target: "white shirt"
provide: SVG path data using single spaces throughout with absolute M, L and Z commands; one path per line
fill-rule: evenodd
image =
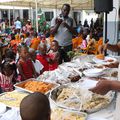
M 63 27 L 65 26 L 61 23 L 57 31 L 57 32 L 54 37 L 54 38 L 57 42 L 58 40 L 59 46 L 65 46 L 72 45 L 72 33 L 65 27 Z M 68 18 L 64 20 L 69 26 L 73 27 L 73 19 L 69 17 Z M 55 26 L 56 24 L 56 18 L 53 18 L 51 22 L 51 27 Z
M 45 67 L 39 62 L 41 61 L 37 60 L 34 62 L 32 61 L 34 66 L 37 73 L 40 74 L 40 71 Z
M 21 29 L 22 26 L 20 21 L 17 20 L 14 24 L 15 24 L 15 28 L 17 29 Z

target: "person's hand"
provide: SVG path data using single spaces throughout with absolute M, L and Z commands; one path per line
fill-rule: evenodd
M 57 17 L 56 22 L 57 24 L 61 24 L 63 21 L 62 19 L 58 18 Z
M 69 26 L 64 20 L 62 23 L 64 27 L 68 28 Z
M 99 46 L 98 50 L 99 54 L 103 54 L 107 49 L 107 47 L 108 43 L 105 44 L 100 46 Z
M 111 89 L 111 87 L 112 81 L 108 80 L 101 80 L 97 83 L 96 87 L 89 89 L 91 91 L 98 94 L 104 95 L 110 91 Z

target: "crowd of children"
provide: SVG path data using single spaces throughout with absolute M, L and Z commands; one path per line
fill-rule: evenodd
M 3 55 L 2 54 L 2 59 L 0 65 L 0 87 L 2 91 L 3 92 L 10 91 L 14 90 L 14 89 L 13 85 L 17 82 L 23 81 L 30 78 L 35 78 L 37 77 L 45 71 L 48 71 L 57 69 L 58 65 L 59 57 L 59 51 L 58 53 L 59 46 L 56 40 L 52 41 L 48 46 L 48 44 L 44 36 L 40 37 L 39 35 L 38 37 L 38 33 L 31 34 L 31 32 L 27 32 L 23 34 L 21 31 L 21 33 L 17 32 L 18 33 L 13 33 L 11 34 L 11 38 L 7 47 L 8 48 L 3 51 L 5 51 Z

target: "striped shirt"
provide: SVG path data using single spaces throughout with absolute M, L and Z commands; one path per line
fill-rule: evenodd
M 3 92 L 8 92 L 13 90 L 13 85 L 12 81 L 13 77 L 13 74 L 10 76 L 9 77 L 4 75 L 5 74 L 0 73 L 0 86 Z

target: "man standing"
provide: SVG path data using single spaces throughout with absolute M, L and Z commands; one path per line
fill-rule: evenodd
M 17 19 L 14 24 L 15 25 L 15 29 L 16 29 L 19 34 L 22 27 L 22 25 L 19 17 L 17 17 Z
M 59 47 L 60 55 L 60 59 L 59 63 L 61 64 L 64 59 L 64 62 L 66 62 L 70 61 L 69 56 L 68 58 L 67 52 L 71 51 L 72 49 L 72 36 L 76 34 L 75 30 L 73 28 L 73 19 L 68 16 L 70 11 L 70 5 L 68 4 L 64 4 L 62 7 L 61 14 L 57 17 L 52 19 L 51 24 L 51 34 L 55 35 L 54 36 L 54 38 L 57 42 L 58 41 L 60 48 Z

